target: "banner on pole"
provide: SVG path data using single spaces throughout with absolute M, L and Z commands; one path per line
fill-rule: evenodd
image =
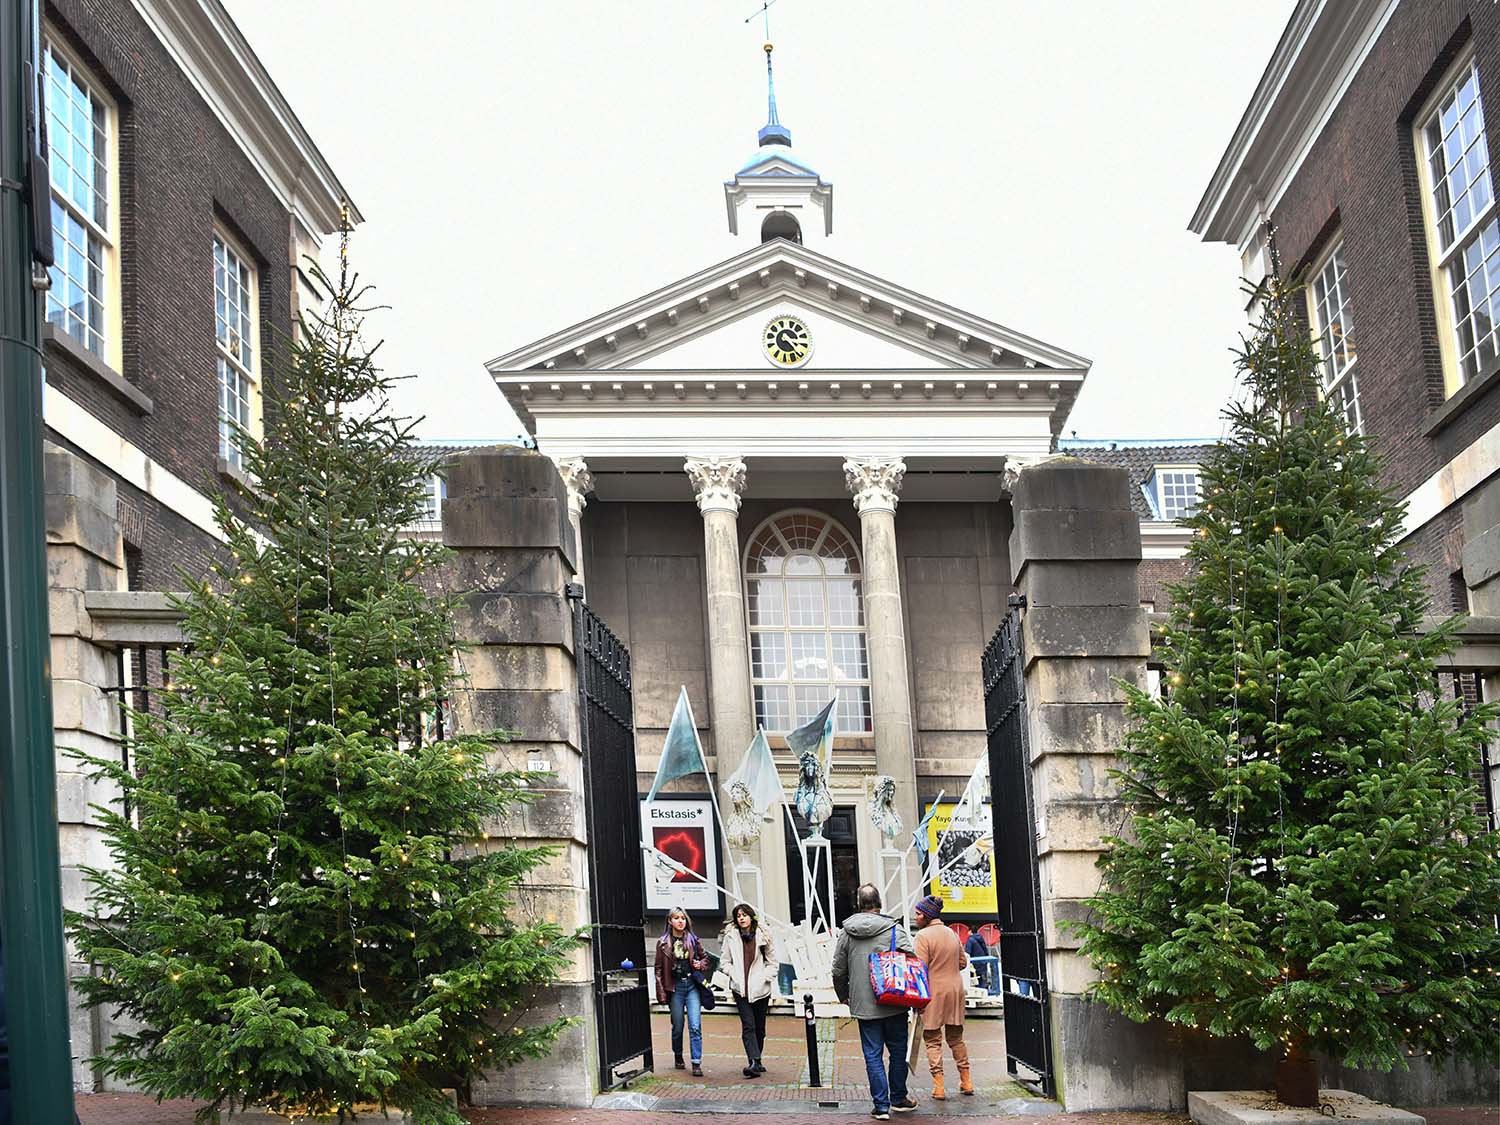
M 930 880 L 930 893 L 944 898 L 946 914 L 980 914 L 992 916 L 998 912 L 997 882 L 994 863 L 990 803 L 966 804 L 961 801 L 931 806 L 926 821 L 927 843 L 935 858 L 936 877 Z
M 645 909 L 652 913 L 664 912 L 679 905 L 691 913 L 722 911 L 722 897 L 716 884 L 721 880 L 718 840 L 712 803 L 706 799 L 641 799 L 640 819 L 643 843 L 672 858 L 686 870 L 678 870 L 650 851 L 642 851 L 645 880 Z

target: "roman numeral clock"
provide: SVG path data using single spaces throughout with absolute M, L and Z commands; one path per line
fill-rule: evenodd
M 763 332 L 762 345 L 765 356 L 774 366 L 784 368 L 796 368 L 806 363 L 810 357 L 813 345 L 811 333 L 807 326 L 800 318 L 790 315 L 778 315 L 768 322 Z

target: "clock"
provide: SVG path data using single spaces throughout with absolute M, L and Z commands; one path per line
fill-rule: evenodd
M 764 355 L 775 367 L 794 368 L 802 366 L 810 358 L 813 344 L 810 330 L 800 318 L 790 315 L 777 315 L 767 323 L 763 332 L 762 343 Z

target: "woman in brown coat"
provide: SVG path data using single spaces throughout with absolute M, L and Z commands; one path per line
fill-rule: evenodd
M 943 900 L 929 894 L 916 904 L 913 917 L 915 954 L 927 965 L 932 1000 L 921 1012 L 923 1038 L 933 1082 L 934 1100 L 945 1100 L 942 1045 L 945 1034 L 959 1073 L 961 1094 L 973 1095 L 968 1051 L 963 1036 L 966 992 L 963 971 L 967 965 L 967 957 L 958 936 L 946 926 L 942 918 Z

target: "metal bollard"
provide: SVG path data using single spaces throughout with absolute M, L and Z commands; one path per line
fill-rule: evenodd
M 816 1022 L 813 996 L 809 993 L 804 995 L 805 1017 L 805 1028 L 808 1064 L 809 1086 L 814 1088 L 821 1087 Z

